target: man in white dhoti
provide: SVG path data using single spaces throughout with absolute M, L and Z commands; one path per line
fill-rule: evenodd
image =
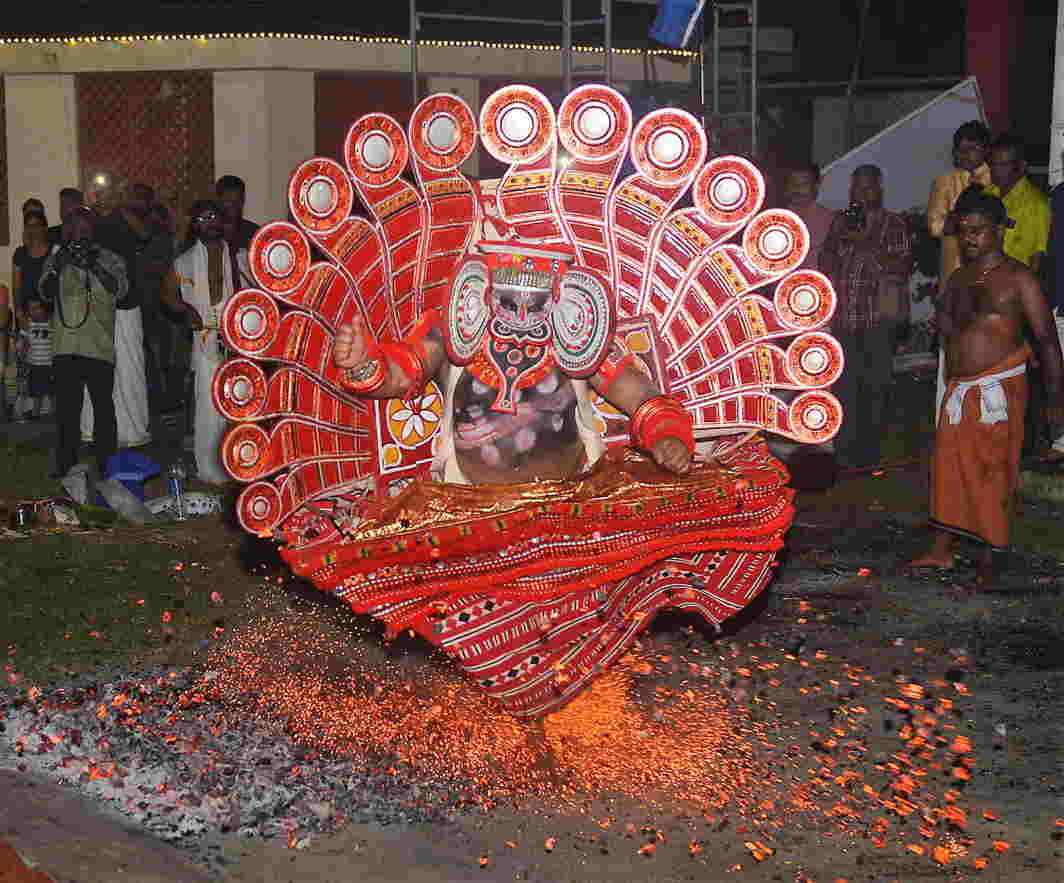
M 192 362 L 195 380 L 194 454 L 199 479 L 211 483 L 222 483 L 229 480 L 220 460 L 220 444 L 226 428 L 226 420 L 215 408 L 211 389 L 214 373 L 225 357 L 222 338 L 218 332 L 221 314 L 227 300 L 242 287 L 241 277 L 250 278 L 246 250 L 241 249 L 234 254 L 225 240 L 222 213 L 217 203 L 201 199 L 192 205 L 191 232 L 196 241 L 175 260 L 173 269 L 163 282 L 159 298 L 167 308 L 176 313 L 187 312 L 194 331 Z
M 102 244 L 125 260 L 130 287 L 128 295 L 117 307 L 115 323 L 115 360 L 114 403 L 117 422 L 119 447 L 138 447 L 151 443 L 141 303 L 142 292 L 137 288 L 135 270 L 138 250 L 150 237 L 151 231 L 147 223 L 147 212 L 154 195 L 146 185 L 134 185 L 130 190 L 126 202 L 120 205 L 113 204 L 110 189 L 96 192 L 96 204 L 100 214 L 99 237 Z M 81 418 L 82 440 L 92 440 L 93 416 L 91 403 L 86 395 Z

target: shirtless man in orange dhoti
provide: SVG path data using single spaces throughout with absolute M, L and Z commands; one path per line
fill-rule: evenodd
M 944 404 L 939 418 L 931 478 L 931 526 L 937 530 L 931 552 L 909 563 L 912 568 L 949 568 L 954 565 L 953 538 L 960 535 L 981 544 L 977 584 L 986 585 L 1008 544 L 1010 511 L 1018 479 L 1026 397 L 1026 363 L 1032 354 L 1024 338 L 1025 326 L 1029 326 L 1037 343 L 1048 389 L 1050 423 L 1059 427 L 1064 420 L 1064 366 L 1054 323 L 1036 278 L 1025 265 L 1004 255 L 1001 244 L 1008 217 L 1002 201 L 972 188 L 960 196 L 954 211 L 963 264 L 950 278 L 938 305 L 939 328 L 944 340 L 946 386 Z

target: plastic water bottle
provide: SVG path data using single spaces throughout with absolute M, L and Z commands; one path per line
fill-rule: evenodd
M 167 475 L 168 475 L 169 492 L 175 503 L 177 520 L 186 520 L 185 502 L 183 492 L 183 486 L 186 475 L 186 471 L 182 463 L 178 461 L 173 463 L 169 468 Z

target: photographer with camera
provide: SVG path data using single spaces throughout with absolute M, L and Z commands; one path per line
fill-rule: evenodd
M 859 469 L 879 463 L 887 393 L 891 380 L 896 329 L 908 309 L 907 281 L 912 270 L 911 234 L 904 218 L 883 208 L 882 171 L 874 165 L 861 165 L 851 175 L 850 206 L 837 214 L 820 255 L 820 269 L 831 278 L 838 298 L 832 331 L 843 347 L 847 366 L 834 389 L 844 408 L 844 422 L 834 441 L 837 462 L 842 468 Z
M 129 286 L 125 266 L 121 257 L 99 245 L 96 239 L 96 215 L 90 208 L 83 206 L 65 216 L 63 224 L 63 246 L 51 254 L 45 263 L 39 284 L 39 293 L 52 307 L 53 370 L 57 432 L 57 474 L 64 477 L 78 461 L 80 438 L 79 420 L 86 387 L 95 413 L 95 455 L 100 474 L 104 474 L 107 459 L 117 451 L 117 427 L 113 398 L 115 347 L 114 339 L 116 302 L 125 296 Z

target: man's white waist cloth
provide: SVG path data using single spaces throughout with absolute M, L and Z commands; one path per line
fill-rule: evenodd
M 1008 404 L 1005 392 L 1001 385 L 1001 381 L 1026 373 L 1026 362 L 1017 366 L 973 380 L 958 383 L 952 390 L 945 404 L 945 408 L 950 425 L 960 424 L 965 396 L 971 389 L 978 388 L 981 396 L 980 409 L 980 423 L 991 424 L 1008 421 Z

